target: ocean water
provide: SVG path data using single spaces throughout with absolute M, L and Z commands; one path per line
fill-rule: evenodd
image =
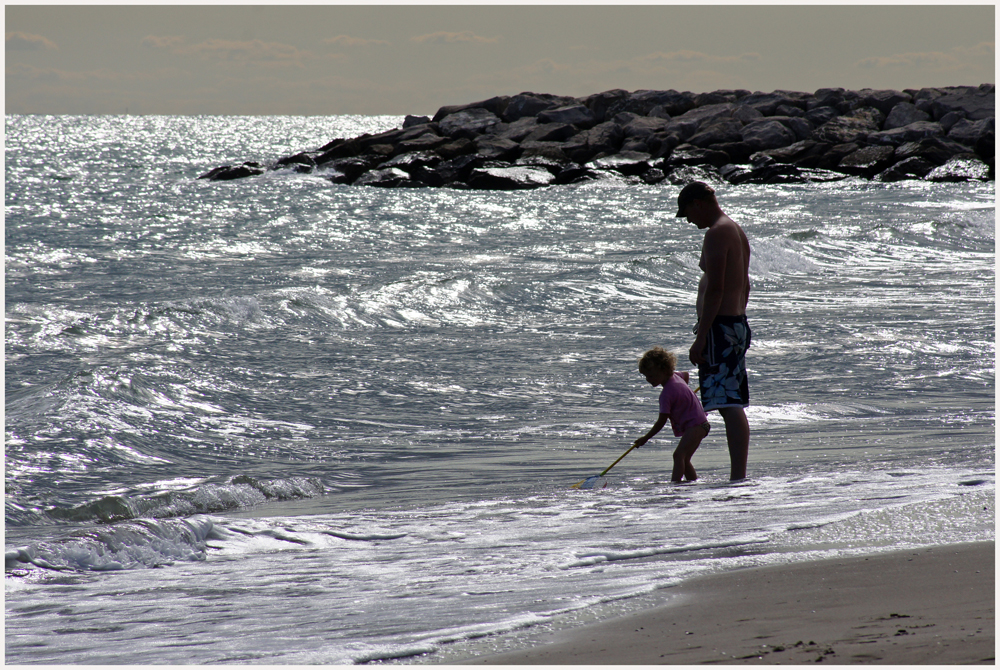
M 355 188 L 288 171 L 235 182 L 199 182 L 197 175 L 226 162 L 269 160 L 347 136 L 395 127 L 399 117 L 6 117 L 5 159 L 5 660 L 15 664 L 266 664 L 439 663 L 529 645 L 554 630 L 670 601 L 674 586 L 692 576 L 759 565 L 995 538 L 995 184 L 868 183 L 719 187 L 721 206 L 746 229 L 752 248 L 749 479 L 732 485 L 721 418 L 693 459 L 701 480 L 690 485 L 669 483 L 674 438 L 667 431 L 617 464 L 599 490 L 572 490 L 570 485 L 611 465 L 655 420 L 657 394 L 636 371 L 637 356 L 657 344 L 684 354 L 691 343 L 701 232 L 673 215 L 678 186 L 605 181 L 525 192 Z

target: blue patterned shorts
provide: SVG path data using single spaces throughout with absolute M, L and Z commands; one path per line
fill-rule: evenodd
M 751 343 L 751 331 L 745 314 L 737 316 L 717 316 L 709 333 L 707 347 L 703 354 L 710 364 L 698 366 L 702 405 L 706 411 L 729 407 L 749 407 L 749 395 L 748 380 L 745 362 L 745 354 Z

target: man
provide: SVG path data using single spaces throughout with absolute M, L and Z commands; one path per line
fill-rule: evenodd
M 702 405 L 706 411 L 717 409 L 724 420 L 731 461 L 731 480 L 740 480 L 746 477 L 749 442 L 749 428 L 744 409 L 749 405 L 749 391 L 744 357 L 751 340 L 751 332 L 745 315 L 750 290 L 749 273 L 750 246 L 744 231 L 721 210 L 712 188 L 703 182 L 692 182 L 684 187 L 678 197 L 678 217 L 684 217 L 699 228 L 706 231 L 699 265 L 703 272 L 697 299 L 698 324 L 695 329 L 696 339 L 689 352 L 690 361 L 698 366 Z

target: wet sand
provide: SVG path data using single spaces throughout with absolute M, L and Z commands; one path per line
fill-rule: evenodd
M 995 542 L 930 547 L 868 556 L 747 569 L 690 580 L 677 588 L 679 597 L 669 605 L 553 635 L 552 642 L 527 650 L 465 660 L 461 664 L 547 665 L 682 664 L 797 664 L 821 662 L 828 664 L 995 664 Z

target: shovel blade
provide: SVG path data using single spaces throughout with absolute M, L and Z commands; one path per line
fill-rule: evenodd
M 584 480 L 573 485 L 571 488 L 580 489 L 593 489 L 597 484 L 601 478 L 600 474 L 588 477 Z

